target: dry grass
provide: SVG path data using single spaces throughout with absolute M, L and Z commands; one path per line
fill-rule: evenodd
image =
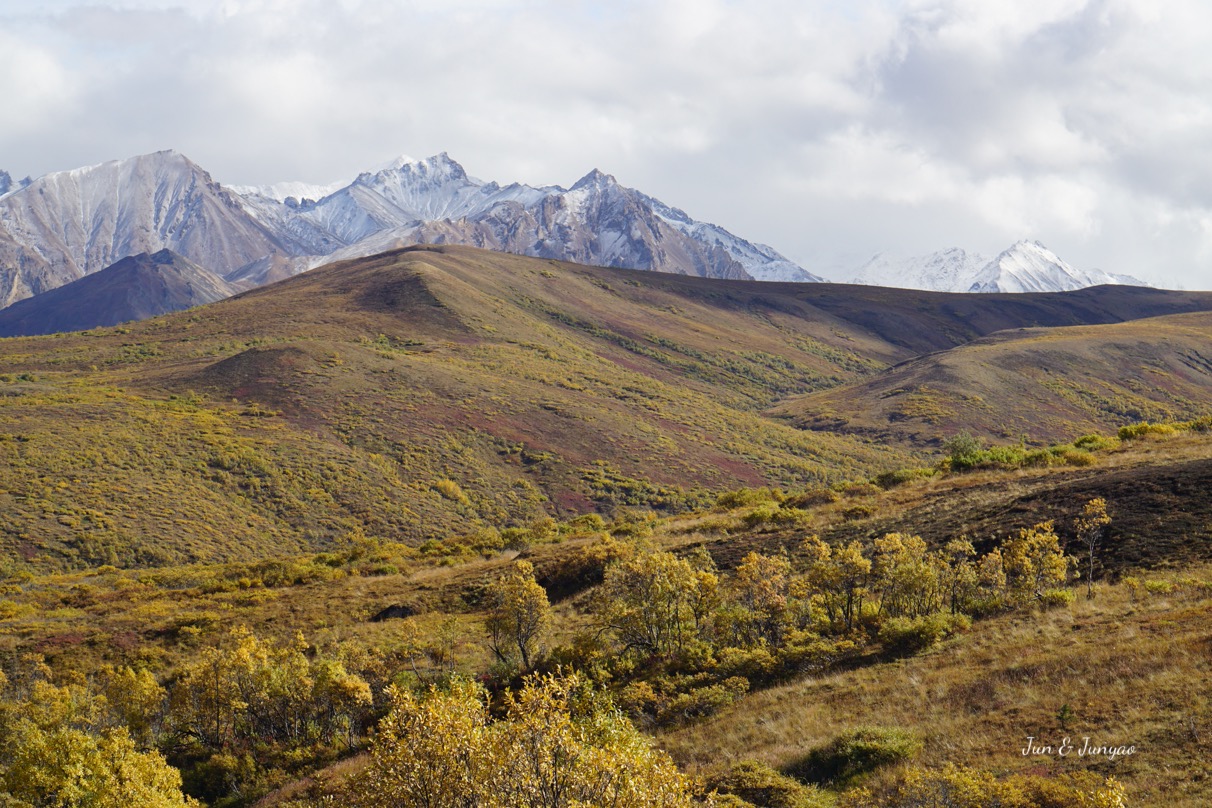
M 1087 768 L 1125 781 L 1134 804 L 1194 808 L 1212 803 L 1212 779 L 1206 771 L 1212 733 L 1212 589 L 1191 589 L 1135 601 L 1126 586 L 1103 586 L 1093 601 L 1041 614 L 1019 614 L 978 622 L 971 632 L 918 657 L 793 683 L 753 694 L 735 708 L 707 722 L 661 735 L 659 742 L 692 772 L 747 757 L 784 767 L 848 729 L 864 726 L 901 727 L 915 732 L 926 742 L 918 762 L 931 767 L 954 763 L 1002 772 L 1047 773 Z M 1058 745 L 1068 735 L 1080 746 L 1085 735 L 1094 743 L 1136 747 L 1136 753 L 1112 762 L 1103 757 L 1022 756 L 1029 735 L 1042 744 Z M 1066 704 L 1073 715 L 1062 728 L 1057 715 Z M 1212 569 L 1203 567 L 1195 577 L 1212 581 Z

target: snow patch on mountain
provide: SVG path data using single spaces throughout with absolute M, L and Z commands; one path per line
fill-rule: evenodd
M 1021 241 L 1013 245 L 984 267 L 973 279 L 967 291 L 976 292 L 1005 292 L 1016 293 L 1068 291 L 1104 284 L 1118 285 L 1149 286 L 1145 282 L 1123 275 L 1113 275 L 1100 270 L 1080 270 L 1071 266 L 1038 241 Z
M 953 248 L 922 256 L 906 256 L 880 252 L 852 275 L 850 283 L 948 292 L 1004 292 L 1009 293 L 1069 291 L 1104 284 L 1148 286 L 1145 282 L 1131 276 L 1110 274 L 1097 269 L 1081 270 L 1074 268 L 1038 242 L 1024 240 L 1013 245 L 989 261 L 975 253 Z
M 301 182 L 287 181 L 269 185 L 253 186 L 226 186 L 232 191 L 242 196 L 261 196 L 278 202 L 287 203 L 293 198 L 295 206 L 309 202 L 316 202 L 347 186 L 350 181 L 339 181 L 323 185 Z
M 987 259 L 978 254 L 958 248 L 952 248 L 922 256 L 907 256 L 886 252 L 877 254 L 853 274 L 849 282 L 857 284 L 937 291 L 966 291 L 972 280 L 985 264 Z

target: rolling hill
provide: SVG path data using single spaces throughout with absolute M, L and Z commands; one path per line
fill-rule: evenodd
M 963 429 L 994 440 L 1056 441 L 1123 423 L 1193 418 L 1209 411 L 1208 391 L 1212 385 L 1212 318 L 1206 312 L 1143 319 L 1119 324 L 1045 329 L 1035 328 L 1003 331 L 947 351 L 932 353 L 898 364 L 862 382 L 786 400 L 772 411 L 803 427 L 919 444 L 939 439 Z
M 807 429 L 762 413 L 781 401 L 871 377 L 890 365 L 980 339 L 1001 328 L 1098 322 L 1212 308 L 1212 295 L 1151 290 L 1095 289 L 1060 295 L 951 295 L 849 286 L 735 282 L 565 264 L 459 247 L 416 247 L 326 267 L 213 304 L 120 328 L 0 341 L 4 373 L 0 378 L 0 546 L 29 565 L 148 564 L 250 558 L 341 545 L 363 535 L 414 543 L 592 510 L 645 507 L 676 511 L 709 501 L 708 491 L 767 484 L 795 486 L 857 478 L 922 462 L 933 449 Z
M 42 708 L 39 694 L 95 700 L 97 738 L 127 725 L 182 773 L 183 789 L 216 805 L 349 804 L 348 779 L 368 765 L 369 729 L 389 707 L 388 683 L 425 685 L 456 672 L 503 690 L 519 681 L 485 643 L 501 575 L 530 568 L 553 610 L 543 671 L 581 670 L 692 774 L 712 778 L 749 757 L 825 787 L 790 786 L 830 803 L 847 784 L 826 779 L 808 756 L 862 726 L 910 742 L 855 784 L 885 788 L 904 766 L 971 765 L 985 778 L 1025 775 L 1054 790 L 1065 771 L 1121 779 L 1132 802 L 1207 805 L 1209 788 L 1197 740 L 1212 727 L 1207 692 L 1212 419 L 1054 448 L 1039 465 L 934 473 L 937 435 L 1029 416 L 1050 429 L 1082 421 L 1105 430 L 1135 416 L 1081 390 L 1160 415 L 1198 410 L 1207 397 L 1201 361 L 1212 320 L 1212 296 L 1125 288 L 1023 296 L 930 294 L 848 286 L 737 282 L 566 264 L 457 247 L 415 247 L 336 264 L 210 304 L 119 327 L 0 340 L 0 705 L 6 728 L 47 711 L 48 734 L 69 720 Z M 1106 497 L 1111 520 L 1098 551 L 1096 600 L 1049 589 L 1047 602 L 982 572 L 953 616 L 944 595 L 964 566 L 925 554 L 888 564 L 886 532 L 920 534 L 933 549 L 965 536 L 982 552 L 1045 518 L 1073 552 L 1073 519 L 1091 498 Z M 701 594 L 685 650 L 635 650 L 611 624 L 612 560 L 658 548 L 678 554 L 655 565 L 663 597 L 679 587 Z M 858 620 L 840 622 L 842 577 L 818 578 L 803 540 L 812 533 L 872 558 L 872 576 L 858 575 Z M 1022 739 L 1062 733 L 1139 744 L 1140 754 L 1114 761 L 1023 759 Z M 800 429 L 790 408 L 836 396 L 854 425 Z M 871 386 L 926 376 L 909 418 L 892 418 Z M 900 581 L 934 601 L 931 614 L 895 616 Z M 216 703 L 230 704 L 227 736 L 198 731 Z M 751 634 L 762 608 L 777 622 L 778 634 Z M 340 710 L 331 743 L 318 722 Z M 124 713 L 130 683 L 147 695 Z

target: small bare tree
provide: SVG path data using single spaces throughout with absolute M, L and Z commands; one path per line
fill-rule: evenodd
M 1088 552 L 1087 587 L 1087 599 L 1093 599 L 1093 570 L 1096 550 L 1106 531 L 1107 527 L 1112 521 L 1107 512 L 1107 501 L 1101 497 L 1093 499 L 1086 503 L 1081 514 L 1075 521 L 1074 525 L 1077 538 L 1086 548 Z

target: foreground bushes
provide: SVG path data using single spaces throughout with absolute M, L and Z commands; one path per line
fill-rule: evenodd
M 877 635 L 880 642 L 887 651 L 895 655 L 909 655 L 930 647 L 948 636 L 966 631 L 971 627 L 971 620 L 967 615 L 961 614 L 950 615 L 941 612 L 915 618 L 903 617 L 890 618 L 881 625 Z
M 159 753 L 139 748 L 125 727 L 120 726 L 103 698 L 95 696 L 78 686 L 59 687 L 46 681 L 33 681 L 23 699 L 0 699 L 0 805 L 16 808 L 53 807 L 123 808 L 136 805 L 148 808 L 182 808 L 199 805 L 181 794 L 181 773 L 168 765 Z M 0 672 L 0 693 L 8 697 L 7 679 Z
M 713 804 L 718 808 L 726 808 L 730 806 L 762 806 L 766 808 L 824 808 L 832 803 L 817 790 L 779 772 L 760 762 L 742 761 L 721 774 L 708 779 L 707 786 L 716 796 Z
M 400 688 L 392 692 L 392 711 L 381 724 L 371 752 L 372 762 L 355 784 L 356 804 L 370 808 L 393 805 L 451 808 L 474 805 L 483 808 L 607 806 L 618 808 L 688 808 L 692 805 L 688 784 L 665 753 L 658 750 L 581 677 L 531 677 L 516 695 L 506 694 L 503 718 L 491 720 L 484 690 L 472 682 L 455 680 L 446 691 L 433 686 L 422 698 Z

